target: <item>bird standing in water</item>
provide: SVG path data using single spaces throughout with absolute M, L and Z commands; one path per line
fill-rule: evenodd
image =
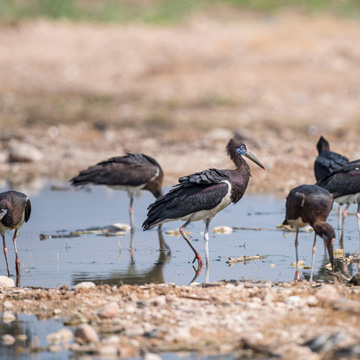
M 340 242 L 342 242 L 344 233 L 345 221 L 348 209 L 352 203 L 357 203 L 357 215 L 359 231 L 360 233 L 360 159 L 347 163 L 343 166 L 333 171 L 327 176 L 318 181 L 317 185 L 327 189 L 332 195 L 335 201 L 341 205 L 346 204 L 346 206 L 342 213 L 342 221 Z
M 127 191 L 130 198 L 129 212 L 130 216 L 131 231 L 134 232 L 135 228 L 133 205 L 133 201 L 136 194 L 141 190 L 148 190 L 157 198 L 162 195 L 162 185 L 164 174 L 162 169 L 158 162 L 153 158 L 144 154 L 139 154 L 127 153 L 127 155 L 119 157 L 114 157 L 90 167 L 88 169 L 80 171 L 79 175 L 70 180 L 71 185 L 76 186 L 83 186 L 87 184 L 100 185 L 105 185 L 111 188 L 121 190 Z
M 185 228 L 193 221 L 205 220 L 205 232 L 204 236 L 206 259 L 207 266 L 209 261 L 208 235 L 209 225 L 213 217 L 231 203 L 236 203 L 241 199 L 245 192 L 251 175 L 249 166 L 242 156 L 244 156 L 248 158 L 264 169 L 264 167 L 261 163 L 248 149 L 245 144 L 232 138 L 228 143 L 226 148 L 229 156 L 236 166 L 236 170 L 219 170 L 214 168 L 179 178 L 179 183 L 172 188 L 168 193 L 160 197 L 152 204 L 148 208 L 147 218 L 142 225 L 144 231 L 166 222 L 178 220 L 186 221 L 179 229 L 182 236 L 189 245 L 195 254 L 194 261 L 198 259 L 198 273 L 204 265 L 200 255 L 185 234 Z
M 3 249 L 5 257 L 6 264 L 8 276 L 10 277 L 10 273 L 8 263 L 7 249 L 5 239 L 5 232 L 8 230 L 14 230 L 13 241 L 16 256 L 15 263 L 17 278 L 20 274 L 20 261 L 18 257 L 17 247 L 16 243 L 17 239 L 18 231 L 23 225 L 23 224 L 29 220 L 31 212 L 31 203 L 28 197 L 24 194 L 20 192 L 14 191 L 7 191 L 0 194 L 0 231 L 3 241 Z
M 333 271 L 334 269 L 333 244 L 335 240 L 335 233 L 333 228 L 326 220 L 332 208 L 333 200 L 330 192 L 316 185 L 301 185 L 291 190 L 286 200 L 286 218 L 282 225 L 291 225 L 295 227 L 296 231 L 295 243 L 296 257 L 296 267 L 295 280 L 301 280 L 300 273 L 298 267 L 298 233 L 300 228 L 309 225 L 314 229 L 315 234 L 312 252 L 312 261 L 310 281 L 313 280 L 314 261 L 316 249 L 316 239 L 317 235 L 323 238 L 326 243 Z

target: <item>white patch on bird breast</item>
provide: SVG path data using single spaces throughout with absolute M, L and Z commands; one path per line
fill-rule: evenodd
M 359 202 L 360 198 L 360 193 L 355 193 L 357 194 L 350 194 L 339 197 L 337 197 L 334 201 L 340 204 L 344 204 L 355 203 Z
M 298 217 L 300 218 L 289 220 L 287 220 L 288 223 L 297 229 L 304 227 L 307 225 L 309 225 L 309 223 L 304 223 L 301 217 Z
M 225 180 L 221 182 L 225 182 L 228 186 L 228 190 L 226 194 L 218 205 L 212 209 L 206 210 L 202 210 L 188 215 L 182 218 L 181 219 L 181 220 L 186 221 L 190 219 L 192 220 L 190 221 L 197 221 L 207 219 L 211 219 L 219 212 L 228 206 L 231 202 L 231 185 L 229 181 Z

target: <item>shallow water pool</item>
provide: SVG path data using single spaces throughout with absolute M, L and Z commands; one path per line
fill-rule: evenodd
M 32 214 L 30 220 L 22 229 L 18 238 L 18 248 L 21 265 L 21 286 L 60 287 L 65 284 L 70 287 L 82 281 L 92 281 L 96 283 L 121 284 L 168 283 L 187 284 L 194 280 L 195 272 L 192 264 L 193 252 L 181 237 L 167 235 L 165 231 L 177 229 L 183 223 L 177 222 L 163 224 L 162 236 L 168 247 L 165 251 L 159 251 L 159 235 L 157 230 L 142 232 L 141 225 L 146 216 L 146 208 L 155 198 L 147 191 L 134 201 L 136 231 L 133 238 L 134 248 L 130 252 L 131 235 L 129 231 L 123 236 L 108 237 L 97 234 L 84 234 L 77 237 L 67 237 L 40 239 L 41 234 L 68 236 L 72 231 L 94 227 L 101 227 L 117 223 L 129 223 L 128 207 L 130 203 L 126 193 L 109 189 L 105 187 L 92 187 L 90 191 L 82 190 L 63 191 L 54 189 L 48 183 L 36 191 L 25 189 L 20 190 L 29 195 L 32 203 Z M 285 199 L 266 195 L 246 195 L 238 204 L 230 206 L 215 216 L 209 228 L 226 225 L 235 228 L 248 228 L 244 230 L 234 230 L 230 235 L 210 233 L 210 262 L 208 270 L 204 267 L 196 282 L 237 279 L 280 281 L 292 281 L 296 269 L 289 264 L 295 261 L 294 233 L 285 233 L 275 228 L 284 221 L 285 207 Z M 359 239 L 356 216 L 349 216 L 347 220 L 344 245 L 346 254 L 359 253 Z M 327 271 L 323 266 L 329 262 L 323 242 L 319 237 L 317 244 L 317 251 L 315 261 L 315 279 L 327 277 Z M 310 265 L 313 233 L 300 233 L 299 238 L 299 258 L 305 261 L 306 265 Z M 186 230 L 191 232 L 193 244 L 204 258 L 204 245 L 203 240 L 204 222 L 191 223 Z M 239 258 L 245 256 L 264 255 L 261 260 L 235 264 L 230 267 L 226 262 L 228 257 Z M 12 233 L 7 231 L 6 236 L 9 255 L 10 271 L 15 274 L 13 245 L 11 241 Z M 358 272 L 357 264 L 344 265 L 337 260 L 337 269 L 350 276 Z M 6 275 L 5 259 L 0 254 L 0 275 Z M 337 227 L 337 215 L 334 209 L 329 218 L 330 223 Z M 307 278 L 310 274 L 310 270 L 302 269 L 302 275 Z M 339 242 L 337 238 L 334 248 L 339 248 Z M 260 228 L 264 230 L 251 230 Z

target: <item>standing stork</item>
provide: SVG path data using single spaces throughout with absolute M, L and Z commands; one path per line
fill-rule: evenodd
M 10 277 L 10 273 L 9 269 L 7 251 L 5 239 L 5 234 L 6 230 L 14 230 L 13 241 L 16 256 L 15 263 L 17 277 L 19 278 L 20 272 L 20 262 L 18 255 L 16 243 L 17 239 L 18 231 L 23 225 L 23 224 L 29 220 L 31 212 L 31 203 L 28 197 L 24 194 L 20 192 L 14 191 L 7 191 L 0 194 L 0 231 L 3 241 L 3 250 L 5 257 L 6 264 L 8 276 Z
M 209 252 L 208 243 L 209 237 L 208 233 L 210 221 L 217 213 L 225 208 L 231 203 L 236 203 L 241 199 L 245 192 L 251 175 L 249 166 L 242 156 L 245 156 L 262 168 L 265 169 L 261 163 L 248 149 L 245 144 L 232 138 L 228 143 L 226 149 L 229 156 L 236 166 L 236 170 L 219 170 L 214 168 L 179 178 L 179 183 L 172 188 L 168 193 L 160 197 L 152 204 L 148 208 L 147 218 L 142 225 L 144 231 L 166 222 L 177 220 L 186 221 L 179 229 L 182 236 L 191 248 L 195 254 L 194 262 L 197 258 L 199 271 L 202 269 L 203 263 L 200 255 L 185 234 L 185 228 L 193 221 L 205 220 L 205 232 L 204 236 L 206 260 L 207 266 L 209 261 Z
M 313 280 L 314 261 L 316 249 L 316 239 L 317 235 L 323 238 L 326 243 L 333 271 L 334 269 L 333 244 L 335 240 L 335 233 L 333 228 L 326 220 L 332 208 L 333 200 L 330 192 L 316 185 L 301 185 L 291 190 L 286 199 L 286 218 L 282 225 L 291 225 L 295 227 L 296 231 L 295 243 L 296 257 L 296 267 L 295 280 L 301 280 L 300 273 L 298 267 L 298 233 L 300 228 L 310 224 L 310 225 L 314 230 L 315 234 L 312 252 L 312 261 L 310 281 Z
M 148 155 L 142 154 L 127 153 L 127 155 L 119 157 L 114 157 L 89 167 L 88 169 L 80 171 L 78 176 L 74 177 L 70 180 L 71 185 L 76 186 L 83 186 L 87 184 L 100 185 L 105 185 L 111 188 L 121 190 L 127 191 L 130 198 L 129 212 L 130 216 L 131 231 L 134 232 L 135 228 L 134 221 L 133 203 L 134 197 L 140 190 L 148 190 L 157 198 L 162 195 L 162 185 L 164 174 L 162 168 L 156 160 Z
M 337 153 L 330 150 L 329 142 L 322 136 L 321 136 L 317 144 L 318 156 L 314 163 L 314 170 L 315 176 L 317 181 L 329 175 L 333 171 L 338 168 L 346 164 L 349 160 L 348 158 L 342 155 Z
M 357 211 L 357 215 L 359 231 L 360 233 L 360 159 L 348 163 L 332 172 L 327 176 L 316 183 L 318 185 L 328 190 L 332 195 L 335 201 L 341 205 L 346 204 L 346 206 L 342 213 L 342 217 L 341 236 L 340 240 L 342 243 L 344 232 L 345 220 L 349 206 L 353 203 L 358 203 Z
M 314 171 L 317 182 L 318 181 L 327 176 L 333 171 L 338 168 L 346 164 L 349 160 L 348 158 L 342 155 L 332 151 L 330 151 L 330 146 L 328 141 L 322 136 L 321 136 L 317 144 L 318 156 L 315 160 L 314 165 Z M 342 211 L 342 206 L 343 205 L 339 204 L 338 217 L 338 225 L 341 229 L 341 224 L 340 220 Z

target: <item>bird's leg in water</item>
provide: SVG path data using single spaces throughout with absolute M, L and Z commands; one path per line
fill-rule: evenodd
M 131 194 L 130 199 L 129 212 L 130 216 L 130 220 L 131 232 L 133 233 L 135 230 L 134 218 L 133 203 L 134 198 Z
M 209 264 L 209 237 L 208 230 L 209 232 L 209 227 L 210 219 L 209 221 L 207 218 L 206 223 L 204 238 L 205 251 L 206 261 L 206 265 L 208 268 Z
M 317 236 L 315 233 L 314 241 L 312 249 L 312 261 L 311 270 L 310 281 L 314 281 L 313 280 L 314 264 L 316 248 L 316 240 Z
M 296 257 L 296 271 L 294 280 L 297 281 L 301 281 L 301 277 L 298 266 L 298 234 L 299 230 L 297 228 L 296 233 L 295 243 Z
M 2 235 L 3 241 L 3 250 L 6 262 L 7 272 L 8 273 L 8 277 L 10 277 L 10 273 L 8 263 L 7 248 L 6 249 L 5 235 Z
M 16 272 L 18 278 L 20 275 L 20 261 L 18 257 L 16 242 L 17 240 L 17 230 L 16 228 L 14 234 L 13 238 L 13 242 L 15 250 L 16 257 L 15 262 Z
M 349 207 L 350 207 L 350 203 L 349 205 L 348 203 L 342 213 L 342 224 L 341 231 L 340 242 L 342 245 L 343 241 L 344 231 L 345 225 L 345 221 Z
M 196 259 L 197 261 L 198 259 L 198 267 L 200 268 L 197 270 L 201 272 L 201 270 L 203 266 L 203 262 L 200 255 L 187 237 L 185 233 L 185 229 L 187 225 L 188 226 L 191 221 L 189 220 L 187 221 L 186 221 L 184 225 L 182 225 L 179 229 L 179 231 L 182 236 L 191 248 L 195 254 L 195 257 L 193 261 L 194 263 Z
M 342 204 L 339 204 L 338 211 L 338 229 L 341 229 L 341 220 L 342 208 Z

